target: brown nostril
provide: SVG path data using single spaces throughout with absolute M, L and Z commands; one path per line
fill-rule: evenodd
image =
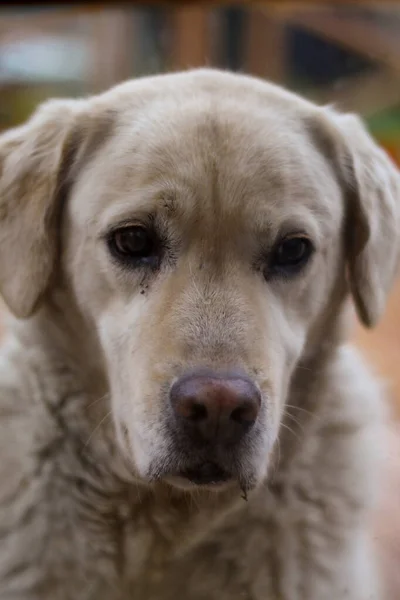
M 234 409 L 230 416 L 231 419 L 239 423 L 246 422 L 250 422 L 254 421 L 257 417 L 258 411 L 258 407 L 251 403 L 246 402 L 244 405 Z
M 260 409 L 261 399 L 260 393 L 254 383 L 247 376 L 226 373 L 220 374 L 210 371 L 202 371 L 200 372 L 192 372 L 182 377 L 173 384 L 170 393 L 171 404 L 175 414 L 183 427 L 190 427 L 192 431 L 196 431 L 204 438 L 208 439 L 212 437 L 237 439 L 247 431 L 256 421 Z
M 193 421 L 199 421 L 203 420 L 207 418 L 207 408 L 202 404 L 200 404 L 188 397 L 187 402 L 182 402 L 178 410 L 181 414 L 179 415 L 190 419 Z

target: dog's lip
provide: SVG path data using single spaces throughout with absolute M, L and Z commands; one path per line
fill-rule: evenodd
M 217 464 L 213 462 L 205 462 L 200 465 L 182 470 L 177 474 L 178 476 L 188 480 L 195 485 L 216 485 L 227 482 L 232 479 L 232 475 L 227 471 Z

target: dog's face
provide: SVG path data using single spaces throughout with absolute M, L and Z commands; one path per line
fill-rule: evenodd
M 281 116 L 257 103 L 250 119 L 248 106 L 220 96 L 187 98 L 180 106 L 179 97 L 161 95 L 142 110 L 122 115 L 130 126 L 115 125 L 122 133 L 112 135 L 75 182 L 66 209 L 64 244 L 64 267 L 69 273 L 78 302 L 96 324 L 108 365 L 116 421 L 123 430 L 137 468 L 143 477 L 186 476 L 197 482 L 219 481 L 233 475 L 249 486 L 263 477 L 276 436 L 290 378 L 305 348 L 310 328 L 329 301 L 341 251 L 343 208 L 340 189 L 320 152 L 308 140 L 301 121 L 291 127 L 285 115 Z
M 320 109 L 277 88 L 239 76 L 201 71 L 129 83 L 94 100 L 48 105 L 31 124 L 3 138 L 3 186 L 0 252 L 15 223 L 22 236 L 21 267 L 10 269 L 0 257 L 0 275 L 5 299 L 18 315 L 27 316 L 35 309 L 39 297 L 51 295 L 51 276 L 56 268 L 80 314 L 104 354 L 111 395 L 111 407 L 120 443 L 128 453 L 138 476 L 146 480 L 165 479 L 176 485 L 214 485 L 236 480 L 244 490 L 264 479 L 272 449 L 276 442 L 292 376 L 301 363 L 318 350 L 325 334 L 320 330 L 345 299 L 348 281 L 362 320 L 371 325 L 378 317 L 394 275 L 398 252 L 398 174 L 384 154 L 378 150 L 355 118 L 340 117 L 327 109 Z M 55 223 L 61 191 L 65 197 L 61 220 L 61 249 L 57 252 Z M 52 153 L 40 179 L 37 161 L 43 160 L 44 149 Z M 38 233 L 23 231 L 37 219 Z M 39 191 L 28 198 L 31 184 Z M 17 162 L 22 169 L 17 180 Z

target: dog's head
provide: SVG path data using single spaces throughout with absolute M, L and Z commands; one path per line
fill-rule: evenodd
M 399 259 L 400 193 L 399 174 L 382 150 L 378 149 L 358 119 L 315 106 L 267 83 L 236 75 L 209 71 L 197 71 L 129 82 L 98 97 L 77 101 L 52 101 L 42 106 L 27 124 L 0 137 L 0 289 L 7 304 L 18 317 L 29 318 L 58 292 L 80 317 L 80 328 L 103 356 L 111 393 L 111 407 L 119 440 L 127 450 L 137 475 L 145 480 L 166 479 L 175 485 L 220 483 L 236 479 L 244 489 L 256 485 L 265 476 L 272 447 L 277 438 L 291 380 L 297 368 L 320 351 L 350 290 L 361 320 L 370 327 L 381 316 Z

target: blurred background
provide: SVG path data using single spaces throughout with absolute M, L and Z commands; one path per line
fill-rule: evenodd
M 279 1 L 260 4 L 193 4 L 180 6 L 135 4 L 119 8 L 93 7 L 86 5 L 18 8 L 11 5 L 0 8 L 0 130 L 18 124 L 26 118 L 39 102 L 51 96 L 80 96 L 101 91 L 124 79 L 163 71 L 208 65 L 249 73 L 280 83 L 321 103 L 332 103 L 341 109 L 358 112 L 363 116 L 376 139 L 400 166 L 400 6 L 394 2 L 345 4 L 326 3 L 315 5 Z M 370 333 L 356 327 L 353 337 L 373 366 L 388 381 L 393 424 L 400 420 L 400 283 L 394 291 L 385 317 L 376 330 Z M 400 484 L 386 519 L 384 510 L 379 522 L 379 534 L 385 539 L 387 559 L 393 566 L 390 580 L 392 600 L 400 599 Z M 400 455 L 394 453 L 392 475 L 400 477 Z

